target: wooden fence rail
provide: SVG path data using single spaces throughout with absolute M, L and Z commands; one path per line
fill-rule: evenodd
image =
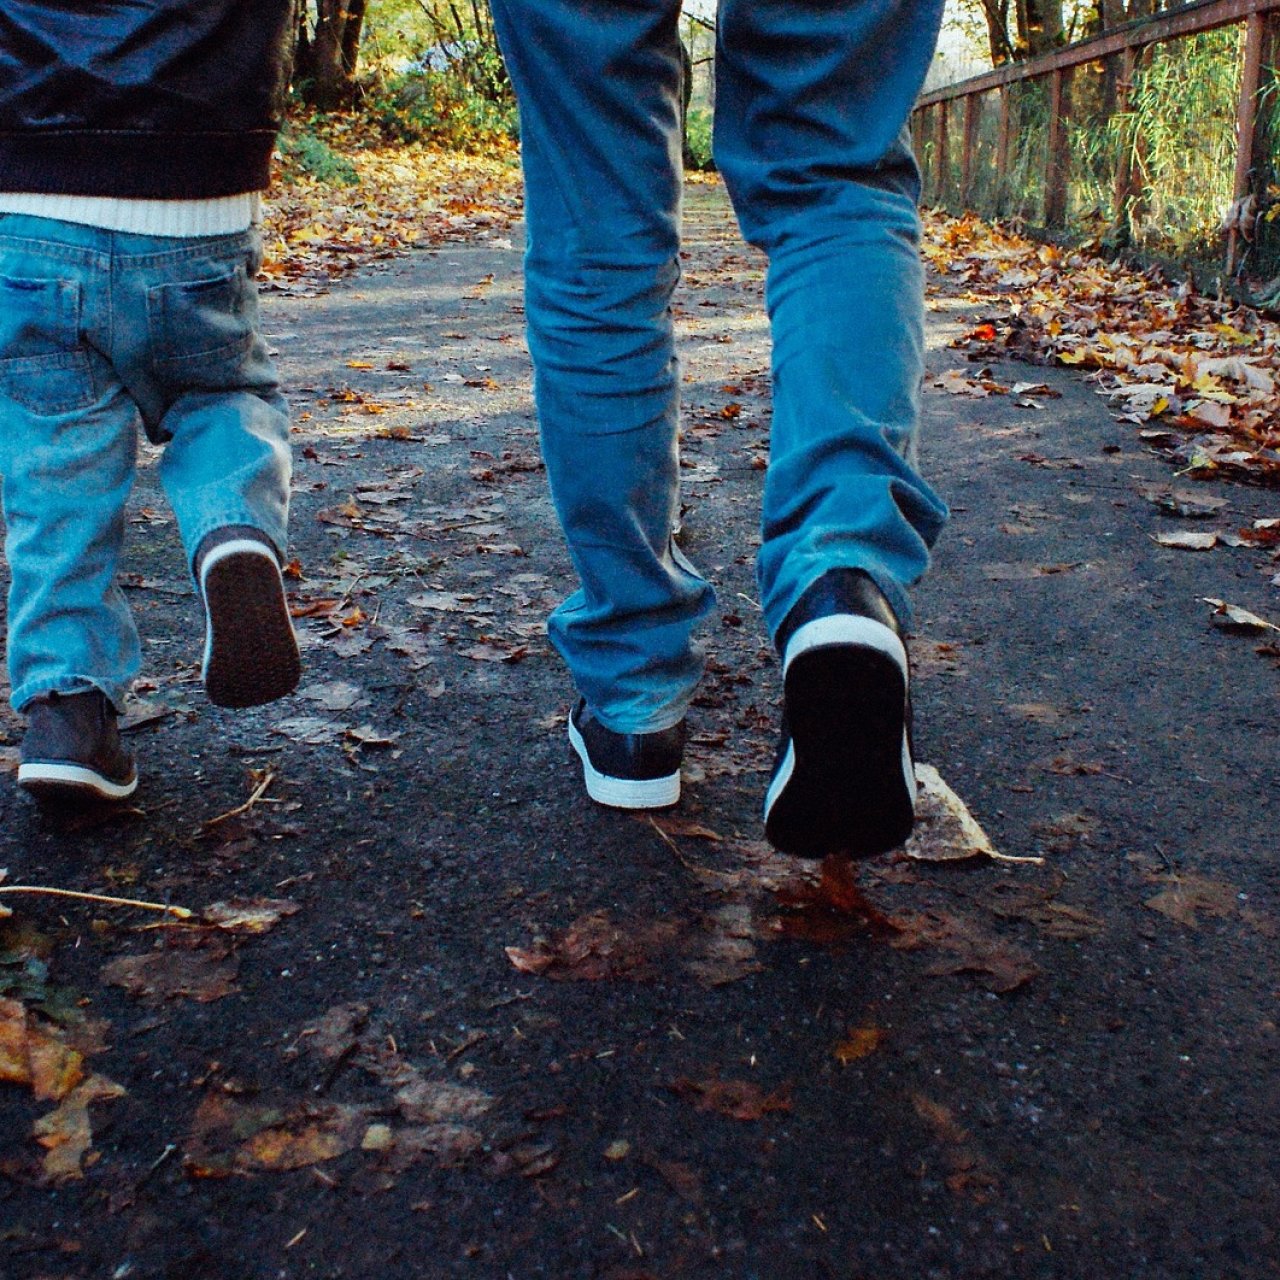
M 1121 60 L 1114 110 L 1122 114 L 1130 108 L 1130 95 L 1145 52 L 1154 45 L 1242 23 L 1246 28 L 1236 123 L 1236 149 L 1233 198 L 1238 209 L 1256 185 L 1256 161 L 1262 144 L 1260 107 L 1280 42 L 1280 0 L 1199 0 L 1151 18 L 1138 20 L 1034 59 L 1004 65 L 964 81 L 922 94 L 911 119 L 917 153 L 925 159 L 925 197 L 935 203 L 944 200 L 954 152 L 952 104 L 963 103 L 959 148 L 959 201 L 971 209 L 977 168 L 977 134 L 981 97 L 994 91 L 999 93 L 999 121 L 995 152 L 996 191 L 1005 189 L 1011 149 L 1010 86 L 1048 79 L 1048 138 L 1044 160 L 1042 222 L 1050 230 L 1066 225 L 1071 159 L 1066 141 L 1071 112 L 1073 71 L 1118 56 Z M 1112 214 L 1117 225 L 1125 221 L 1140 194 L 1130 148 L 1122 149 L 1115 177 Z M 1238 217 L 1229 229 L 1226 259 L 1228 275 L 1235 269 L 1239 257 L 1241 230 Z

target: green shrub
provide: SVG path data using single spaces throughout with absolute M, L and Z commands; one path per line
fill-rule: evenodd
M 481 151 L 497 140 L 507 141 L 515 137 L 518 130 L 514 100 L 508 99 L 496 101 L 475 89 L 462 75 L 451 70 L 442 72 L 415 72 L 396 75 L 368 93 L 364 101 L 364 110 L 390 138 L 401 141 L 425 141 L 454 151 Z
M 685 161 L 688 168 L 699 170 L 714 170 L 715 166 L 712 150 L 713 114 L 709 109 L 697 106 L 691 106 L 687 114 L 685 132 Z
M 356 186 L 360 181 L 356 168 L 345 158 L 336 152 L 324 141 L 310 130 L 306 121 L 292 123 L 281 134 L 278 147 L 286 165 L 306 173 L 321 183 L 338 186 Z

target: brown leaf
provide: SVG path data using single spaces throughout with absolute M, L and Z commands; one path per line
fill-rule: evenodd
M 418 1079 L 400 1089 L 396 1095 L 396 1103 L 405 1120 L 426 1125 L 456 1122 L 473 1119 L 492 1108 L 495 1099 L 484 1092 L 442 1080 Z
M 408 1126 L 394 1131 L 388 1156 L 392 1169 L 403 1170 L 427 1155 L 443 1168 L 461 1164 L 483 1146 L 484 1138 L 474 1129 L 461 1124 L 441 1123 L 437 1124 Z
M 697 1110 L 714 1113 L 741 1121 L 756 1121 L 769 1112 L 792 1110 L 789 1084 L 768 1093 L 751 1081 L 723 1080 L 713 1076 L 700 1082 L 681 1077 L 668 1087 L 681 1098 L 693 1102 Z
M 672 949 L 685 930 L 685 926 L 674 920 L 640 922 L 627 927 L 614 922 L 606 911 L 596 911 L 580 918 L 563 931 L 548 938 L 537 938 L 530 948 L 506 947 L 505 951 L 510 962 L 521 971 L 559 980 L 642 980 L 651 977 L 655 960 Z
M 95 1074 L 82 1081 L 67 1093 L 54 1111 L 38 1119 L 33 1128 L 35 1139 L 47 1150 L 42 1167 L 45 1180 L 53 1184 L 79 1179 L 83 1176 L 83 1167 L 92 1147 L 92 1126 L 88 1111 L 90 1103 L 122 1097 L 126 1092 L 124 1088 L 103 1076 Z
M 990 990 L 1002 994 L 1016 990 L 1038 975 L 1040 970 L 1021 950 L 996 938 L 984 934 L 970 921 L 933 910 L 905 912 L 891 918 L 890 923 L 896 933 L 891 943 L 894 949 L 912 951 L 934 947 L 945 954 L 925 970 L 927 976 L 946 976 L 971 972 Z
M 301 1107 L 281 1124 L 262 1129 L 244 1142 L 236 1155 L 236 1167 L 250 1170 L 288 1171 L 327 1161 L 354 1149 L 359 1145 L 367 1127 L 367 1121 L 362 1109 L 329 1104 L 319 1108 Z
M 992 911 L 998 918 L 1023 920 L 1035 925 L 1047 936 L 1067 941 L 1079 941 L 1096 936 L 1105 928 L 1103 921 L 1082 908 L 1053 900 L 1060 884 L 1047 888 L 1022 883 L 1002 882 L 991 886 Z
M 45 1022 L 16 999 L 0 999 L 0 1081 L 31 1088 L 34 1096 L 39 1100 L 56 1101 L 65 1097 L 85 1079 L 84 1056 L 70 1045 L 60 1029 Z
M 848 1035 L 833 1048 L 833 1054 L 842 1066 L 846 1066 L 875 1052 L 884 1040 L 885 1034 L 883 1030 L 873 1027 L 851 1028 Z
M 775 895 L 783 910 L 775 922 L 775 929 L 784 936 L 827 945 L 838 944 L 867 929 L 883 929 L 890 923 L 883 913 L 867 898 L 854 879 L 851 860 L 834 855 L 823 860 L 818 881 L 796 877 L 775 888 Z
M 722 842 L 723 837 L 713 830 L 693 820 L 661 815 L 646 815 L 645 819 L 670 836 L 702 839 L 716 843 Z
M 307 1049 L 318 1054 L 322 1059 L 332 1062 L 346 1057 L 356 1045 L 368 1022 L 369 1006 L 358 1003 L 352 1003 L 333 1006 L 319 1019 L 303 1028 L 299 1040 Z
M 182 950 L 171 948 L 116 959 L 104 967 L 100 976 L 106 984 L 122 986 L 130 995 L 147 1000 L 162 1001 L 178 997 L 188 997 L 199 1003 L 208 1003 L 234 993 L 239 962 L 233 953 L 215 950 Z
M 931 862 L 957 861 L 977 857 L 995 857 L 995 849 L 987 835 L 958 795 L 949 787 L 935 768 L 926 764 L 916 764 L 915 769 L 919 790 L 916 825 L 903 850 L 905 855 L 915 860 Z
M 227 932 L 255 935 L 267 932 L 281 919 L 294 914 L 301 909 L 299 904 L 290 900 L 258 898 L 254 899 L 235 899 L 211 904 L 202 911 L 201 920 Z
M 1168 887 L 1153 897 L 1146 900 L 1145 905 L 1179 923 L 1192 928 L 1198 927 L 1200 914 L 1221 918 L 1231 915 L 1238 909 L 1238 891 L 1234 886 L 1195 874 L 1181 874 L 1163 879 Z
M 327 1161 L 358 1147 L 368 1127 L 364 1108 L 307 1102 L 286 1107 L 231 1098 L 221 1093 L 210 1093 L 199 1102 L 185 1146 L 184 1167 L 191 1176 L 216 1178 L 261 1171 L 285 1171 Z

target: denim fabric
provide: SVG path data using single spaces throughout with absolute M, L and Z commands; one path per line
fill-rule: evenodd
M 710 588 L 672 547 L 670 533 L 678 502 L 678 383 L 669 300 L 678 276 L 680 185 L 678 0 L 492 0 L 498 32 L 520 103 L 527 217 L 526 306 L 543 445 L 552 494 L 582 586 L 550 619 L 550 634 L 591 707 L 608 728 L 640 733 L 667 727 L 682 717 L 702 669 L 691 631 L 714 602 Z M 910 620 L 906 588 L 923 574 L 947 511 L 913 465 L 922 366 L 922 274 L 918 254 L 918 175 L 904 126 L 934 50 L 942 0 L 722 0 L 719 17 L 715 152 L 745 235 L 769 255 L 767 298 L 773 338 L 774 416 L 758 569 L 761 603 L 772 634 L 809 583 L 834 566 L 864 568 L 880 584 L 904 624 Z
M 96 685 L 118 708 L 141 663 L 137 632 L 115 577 L 124 531 L 124 511 L 135 473 L 139 423 L 153 442 L 166 444 L 158 469 L 181 533 L 189 565 L 203 535 L 226 524 L 253 525 L 284 551 L 290 471 L 287 409 L 258 327 L 255 279 L 261 252 L 257 232 L 193 239 L 146 237 L 35 217 L 0 214 L 0 460 L 11 584 L 8 620 L 8 661 L 15 709 L 49 691 L 76 692 Z

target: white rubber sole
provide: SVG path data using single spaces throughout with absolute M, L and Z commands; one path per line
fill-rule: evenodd
M 638 810 L 670 807 L 680 801 L 680 771 L 659 778 L 638 780 L 615 778 L 597 771 L 592 764 L 583 738 L 570 717 L 568 729 L 570 743 L 582 762 L 586 789 L 591 799 L 605 806 L 619 809 Z
M 894 661 L 902 673 L 904 682 L 908 679 L 908 660 L 905 647 L 899 636 L 888 626 L 872 619 L 850 614 L 835 614 L 816 619 L 800 627 L 791 638 L 787 646 L 783 671 L 784 676 L 794 660 L 812 649 L 835 645 L 852 645 L 879 651 Z
M 37 791 L 65 790 L 80 793 L 91 793 L 103 799 L 116 800 L 126 798 L 134 793 L 138 784 L 137 774 L 128 782 L 123 784 L 113 782 L 85 766 L 44 762 L 32 762 L 19 765 L 18 783 L 25 788 Z

